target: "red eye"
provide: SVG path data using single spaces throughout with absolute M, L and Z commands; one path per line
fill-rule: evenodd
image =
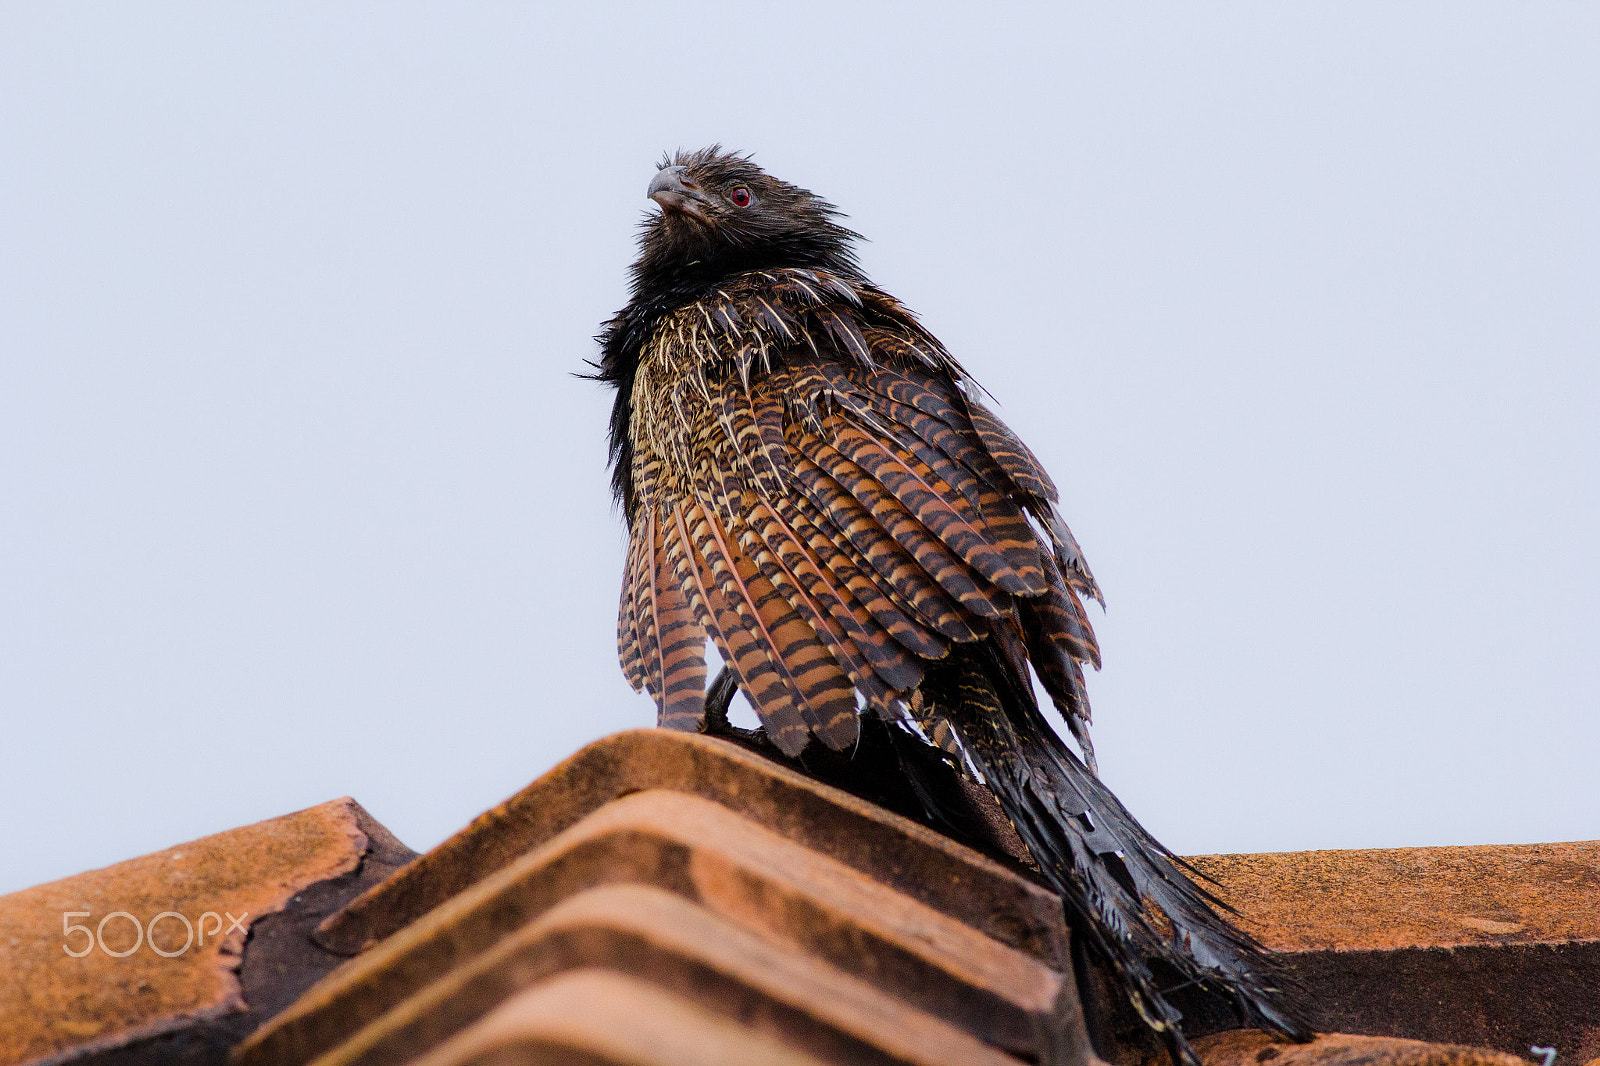
M 732 203 L 741 208 L 747 207 L 751 202 L 751 195 L 748 189 L 742 186 L 737 186 L 730 192 L 729 197 Z

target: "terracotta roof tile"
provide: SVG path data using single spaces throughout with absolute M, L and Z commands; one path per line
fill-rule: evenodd
M 415 1060 L 416 1066 L 457 1066 L 513 1062 L 526 1066 L 823 1066 L 823 1061 L 656 987 L 609 971 L 577 970 L 524 991 L 432 1053 Z
M 1035 1054 L 1045 1047 L 1086 1050 L 1078 1006 L 1065 958 L 1054 968 L 870 877 L 698 796 L 649 789 L 614 801 L 445 903 L 342 968 L 241 1049 L 240 1064 L 306 1061 L 347 1041 L 368 1045 L 382 1038 L 413 1045 L 430 1023 L 445 1030 L 428 1038 L 439 1039 L 489 1008 L 512 990 L 491 975 L 503 972 L 502 952 L 514 957 L 519 981 L 598 961 L 599 940 L 584 940 L 588 954 L 556 951 L 543 924 L 550 914 L 610 883 L 649 884 L 699 914 L 704 937 L 753 936 L 796 964 L 823 965 L 838 990 L 859 979 L 902 1005 L 897 1031 L 957 1027 L 930 1047 L 980 1039 L 994 1046 Z M 934 898 L 970 911 L 983 880 L 968 875 L 949 879 Z M 854 815 L 897 830 L 903 821 L 885 811 L 851 809 Z M 991 910 L 1034 897 L 1013 887 Z M 797 787 L 833 800 L 827 787 L 800 778 Z M 467 976 L 479 964 L 492 976 L 477 986 Z M 1018 923 L 1000 913 L 987 915 L 991 923 L 1010 928 Z M 987 872 L 996 884 L 1016 877 L 997 868 Z M 904 845 L 884 864 L 904 868 Z M 421 860 L 395 882 L 427 872 Z M 749 994 L 771 996 L 747 975 Z M 987 861 L 969 852 L 963 860 L 981 866 Z M 375 1030 L 353 1036 L 361 1025 L 373 1022 Z M 827 1013 L 826 996 L 811 1010 Z M 370 909 L 382 892 L 360 902 Z M 328 1061 L 347 1061 L 343 1048 Z M 662 975 L 683 969 L 663 963 Z
M 1567 843 L 1198 856 L 1188 861 L 1224 886 L 1224 894 L 1247 908 L 1257 934 L 1270 946 L 1284 951 L 1359 950 L 1600 941 L 1600 841 Z
M 365 885 L 356 876 L 375 832 L 392 841 L 353 801 L 346 799 L 205 838 L 136 859 L 0 897 L 0 1053 L 4 1066 L 71 1052 L 80 1054 L 159 1037 L 233 1043 L 242 1027 L 257 1022 L 239 973 L 247 931 L 288 927 L 280 912 L 320 884 L 342 883 L 345 895 L 326 901 L 331 909 Z M 319 966 L 288 945 L 272 959 L 273 975 L 249 975 L 262 1001 L 287 1000 L 332 966 L 330 957 Z M 374 863 L 369 882 L 394 868 Z
M 786 951 L 672 893 L 638 885 L 611 885 L 573 895 L 489 950 L 452 971 L 319 1060 L 321 1066 L 403 1064 L 529 985 L 570 970 L 602 968 L 643 980 L 789 1046 L 803 1048 L 833 1062 L 943 1066 L 1015 1066 L 1016 1061 L 930 1013 L 908 1008 L 902 1001 L 802 953 Z M 265 1061 L 247 1053 L 240 1062 Z
M 1525 1060 L 1513 1055 L 1459 1045 L 1431 1043 L 1412 1040 L 1337 1034 L 1321 1036 L 1309 1043 L 1299 1044 L 1277 1041 L 1260 1031 L 1238 1030 L 1201 1038 L 1195 1045 L 1207 1066 L 1374 1066 L 1528 1066 Z
M 1319 1029 L 1478 1045 L 1524 1054 L 1531 1045 L 1555 1046 L 1563 1062 L 1583 1062 L 1600 1050 L 1600 841 L 1572 843 L 1199 856 L 1188 861 L 1221 884 L 1220 893 L 1250 918 L 1245 924 L 1267 944 L 1287 953 L 1315 1008 Z
M 356 902 L 324 925 L 321 941 L 332 949 L 354 954 L 526 853 L 598 808 L 627 793 L 655 789 L 699 796 L 720 804 L 798 844 L 827 855 L 1049 964 L 1064 958 L 1066 938 L 1057 899 L 1044 888 L 933 831 L 834 788 L 827 787 L 724 740 L 657 729 L 623 732 L 589 745 Z
M 969 850 L 914 822 L 717 739 L 645 729 L 593 743 L 417 861 L 348 799 L 0 900 L 0 973 L 0 1034 L 0 1066 L 45 1054 L 87 1052 L 98 1065 L 223 1063 L 228 1048 L 273 1014 L 236 1052 L 235 1066 L 538 1063 L 649 1066 L 1002 1063 L 1098 1066 L 1093 1046 L 1121 1066 L 1140 1066 L 1150 1046 L 1102 987 L 1105 977 L 1074 954 L 1058 900 L 1004 858 L 1005 833 L 993 833 L 994 858 Z M 1600 986 L 1600 841 L 1584 844 L 1202 857 L 1193 860 L 1287 957 L 1311 992 L 1319 1028 L 1380 1035 L 1330 1035 L 1300 1046 L 1241 1031 L 1217 1004 L 1194 999 L 1185 1022 L 1208 1066 L 1512 1066 L 1530 1043 L 1550 1044 L 1575 1063 L 1600 1053 L 1593 989 Z M 105 910 L 188 912 L 215 899 L 252 910 L 242 966 L 239 934 L 165 967 L 116 968 L 129 959 L 55 960 L 60 943 L 41 933 L 66 908 L 59 886 L 77 884 L 97 922 Z M 169 883 L 176 852 L 195 864 L 190 882 Z M 8 927 L 31 936 L 6 950 Z

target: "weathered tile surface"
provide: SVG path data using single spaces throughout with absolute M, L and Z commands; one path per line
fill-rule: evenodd
M 101 869 L 0 897 L 0 1064 L 7 1066 L 71 1052 L 86 1054 L 160 1036 L 202 1058 L 219 1059 L 236 1036 L 222 1021 L 249 1013 L 238 972 L 248 930 L 273 922 L 304 891 L 343 878 L 352 894 L 360 887 L 353 877 L 371 847 L 368 830 L 376 826 L 353 801 L 346 799 L 205 838 Z M 308 974 L 303 959 L 292 950 L 276 953 L 274 971 L 255 978 L 262 999 L 294 994 L 330 966 Z M 64 923 L 81 927 L 64 934 Z
M 526 990 L 444 1046 L 416 1061 L 416 1066 L 484 1066 L 514 1062 L 527 1066 L 823 1066 L 823 1061 L 651 985 L 610 971 L 581 970 Z
M 1098 985 L 1103 978 L 1074 965 L 1059 902 L 997 848 L 983 856 L 893 813 L 713 738 L 645 729 L 591 745 L 418 860 L 348 799 L 0 899 L 0 1066 L 47 1060 L 94 1066 L 221 1066 L 231 1046 L 272 1017 L 241 1049 L 236 1066 L 537 1063 L 638 1066 L 1019 1063 L 1095 1066 L 1076 981 L 1084 976 L 1097 1047 L 1120 1066 L 1139 1066 L 1150 1046 Z M 1206 1066 L 1521 1066 L 1530 1043 L 1557 1047 L 1563 1063 L 1600 1056 L 1600 842 L 1568 844 L 1200 857 L 1192 860 L 1307 986 L 1319 1028 L 1335 1033 L 1305 1045 L 1279 1044 L 1200 1000 L 1184 1007 Z M 206 942 L 182 949 L 186 925 L 208 912 Z M 90 932 L 61 933 L 62 915 L 77 911 Z M 113 910 L 91 952 L 71 958 Z M 154 946 L 144 932 L 160 913 Z
M 1056 965 L 1066 945 L 1058 900 L 1049 892 L 1011 870 L 928 829 L 842 791 L 811 780 L 724 740 L 657 729 L 622 732 L 587 746 L 326 923 L 321 941 L 332 949 L 353 955 L 546 841 L 591 812 L 624 794 L 653 788 L 694 795 L 720 803 L 798 844 L 829 856 L 908 896 L 927 902 L 986 934 Z
M 1247 908 L 1258 936 L 1275 949 L 1294 952 L 1371 950 L 1600 941 L 1600 841 L 1524 845 L 1387 849 L 1197 856 L 1188 861 L 1224 886 L 1223 894 Z
M 573 895 L 507 939 L 443 977 L 317 1062 L 317 1066 L 386 1066 L 403 1063 L 470 1024 L 520 991 L 575 970 L 604 969 L 642 980 L 775 1041 L 829 1062 L 883 1066 L 1014 1066 L 1018 1062 L 944 1020 L 803 953 L 784 950 L 672 893 L 637 885 L 610 885 Z M 576 1019 L 594 1011 L 593 1005 L 580 1005 Z
M 465 1001 L 440 991 L 453 967 L 466 970 L 499 951 L 511 951 L 518 962 L 495 969 L 528 980 L 596 957 L 558 952 L 538 923 L 546 912 L 598 885 L 640 884 L 673 894 L 706 911 L 705 920 L 748 931 L 797 958 L 815 960 L 874 986 L 912 1007 L 995 1045 L 1033 1051 L 1053 1042 L 1074 1061 L 1084 1048 L 1070 977 L 949 917 L 938 908 L 904 896 L 845 865 L 787 840 L 707 799 L 655 790 L 629 795 L 597 810 L 550 841 L 464 891 L 331 975 L 241 1050 L 244 1065 L 307 1060 L 348 1039 L 357 1028 L 394 1009 L 408 996 L 436 994 L 436 1003 Z M 600 951 L 601 941 L 590 936 L 587 951 Z M 506 948 L 505 939 L 529 941 L 525 946 Z
M 1479 1048 L 1391 1038 L 1327 1034 L 1305 1044 L 1280 1042 L 1261 1032 L 1252 1030 L 1236 1030 L 1196 1040 L 1196 1049 L 1206 1066 L 1530 1066 L 1524 1058 Z
M 1582 1062 L 1600 1053 L 1600 841 L 1570 843 L 1201 856 L 1189 861 L 1221 884 L 1220 894 L 1249 916 L 1246 925 L 1270 946 L 1287 953 L 1313 1004 L 1316 1024 L 1325 1030 L 1475 1045 L 1525 1055 L 1531 1045 L 1556 1047 L 1562 1062 Z

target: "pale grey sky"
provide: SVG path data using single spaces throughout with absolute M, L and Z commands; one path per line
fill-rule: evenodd
M 1600 193 L 1600 8 L 1582 4 L 1379 3 L 1070 5 L 648 4 L 552 12 L 533 4 L 14 4 L 0 10 L 0 892 L 26 886 L 351 793 L 412 847 L 427 848 L 592 738 L 652 720 L 614 664 L 614 617 L 622 543 L 602 464 L 607 394 L 577 377 L 599 323 L 620 305 L 646 185 L 661 150 L 720 141 L 836 201 L 866 236 L 865 264 L 963 359 L 1064 487 L 1067 514 L 1107 592 L 1104 673 L 1091 681 L 1103 774 L 1149 828 L 1179 852 L 1527 841 L 1600 837 Z

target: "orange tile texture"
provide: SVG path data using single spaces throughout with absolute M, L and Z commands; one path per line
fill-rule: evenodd
M 1198 856 L 1187 860 L 1223 886 L 1220 894 L 1250 914 L 1249 928 L 1269 946 L 1282 951 L 1347 951 L 1600 941 L 1600 840 L 1568 843 L 1301 852 Z
M 70 1049 L 86 1050 L 177 1028 L 198 1017 L 215 1016 L 244 1007 L 236 972 L 249 924 L 283 907 L 305 887 L 355 869 L 368 846 L 367 836 L 357 826 L 354 801 L 346 799 L 210 836 L 149 855 L 0 897 L 0 1052 L 0 1066 L 10 1066 Z M 175 917 L 162 918 L 147 936 L 145 930 L 162 912 L 173 912 L 195 925 L 202 922 L 207 935 L 202 947 L 198 929 L 186 950 L 186 926 Z M 64 917 L 71 912 L 89 912 L 65 920 L 89 929 L 64 934 Z M 120 911 L 135 919 L 107 916 Z M 224 915 L 242 920 L 236 927 Z

